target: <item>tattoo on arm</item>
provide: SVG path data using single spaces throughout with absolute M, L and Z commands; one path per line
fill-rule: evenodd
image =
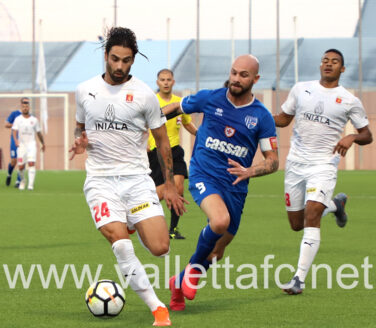
M 157 149 L 157 152 L 158 158 L 165 181 L 174 181 L 173 166 L 172 156 L 171 149 L 167 147 L 163 149 Z M 166 175 L 167 172 L 167 177 Z
M 279 164 L 278 155 L 276 156 L 272 156 L 268 157 L 263 161 L 251 167 L 251 173 L 250 177 L 256 177 L 266 175 L 274 172 L 278 170 Z M 277 154 L 277 152 L 273 150 L 273 153 Z

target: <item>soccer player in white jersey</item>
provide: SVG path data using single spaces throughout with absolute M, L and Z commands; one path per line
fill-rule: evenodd
M 132 288 L 149 307 L 155 318 L 154 326 L 171 326 L 168 309 L 157 297 L 142 265 L 136 256 L 129 234 L 136 230 L 143 245 L 155 256 L 163 256 L 169 253 L 169 235 L 162 207 L 159 201 L 154 182 L 149 175 L 150 171 L 147 154 L 148 129 L 154 136 L 161 158 L 160 162 L 165 178 L 164 198 L 168 207 L 173 209 L 181 216 L 185 210 L 184 199 L 177 192 L 174 182 L 171 151 L 165 125 L 166 118 L 161 111 L 157 97 L 147 85 L 129 73 L 138 51 L 136 36 L 129 28 L 114 27 L 110 30 L 104 43 L 106 68 L 105 74 L 97 76 L 79 85 L 76 92 L 76 139 L 71 151 L 73 155 L 82 153 L 86 150 L 88 154 L 86 164 L 87 176 L 84 187 L 84 192 L 96 227 L 111 244 L 120 269 Z
M 347 221 L 347 216 L 344 209 L 348 197 L 342 193 L 338 194 L 332 199 L 337 177 L 337 167 L 341 156 L 345 156 L 352 144 L 366 145 L 372 142 L 372 135 L 368 127 L 369 123 L 362 102 L 339 84 L 340 75 L 345 71 L 344 60 L 342 53 L 335 49 L 329 49 L 323 55 L 320 68 L 321 77 L 320 81 L 299 82 L 292 88 L 286 101 L 282 106 L 282 112 L 274 116 L 277 127 L 287 127 L 295 116 L 295 121 L 290 149 L 287 159 L 285 171 L 285 198 L 286 208 L 291 227 L 295 231 L 305 230 L 303 236 L 300 247 L 300 253 L 297 270 L 292 280 L 283 290 L 291 295 L 302 293 L 303 284 L 320 245 L 320 227 L 321 217 L 331 212 L 335 214 L 336 220 L 339 227 L 344 227 Z M 346 123 L 350 120 L 358 133 L 347 135 L 341 138 Z
M 22 106 L 21 113 L 14 121 L 12 127 L 12 133 L 17 148 L 18 146 L 17 155 L 18 169 L 21 180 L 18 188 L 21 190 L 25 189 L 26 182 L 25 175 L 25 168 L 27 163 L 28 173 L 28 190 L 33 190 L 36 172 L 35 164 L 36 160 L 37 146 L 35 136 L 37 135 L 39 140 L 42 145 L 41 150 L 45 152 L 45 144 L 38 120 L 35 116 L 31 115 L 29 106 Z M 28 98 L 22 98 L 29 100 Z

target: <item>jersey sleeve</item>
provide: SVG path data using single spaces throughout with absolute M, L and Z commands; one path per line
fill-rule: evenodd
M 11 113 L 6 120 L 8 123 L 13 124 L 16 117 L 16 111 L 15 111 L 11 112 Z
M 76 91 L 75 97 L 76 101 L 76 121 L 79 123 L 85 123 L 85 113 L 84 109 L 82 105 L 82 99 L 81 94 L 82 96 L 82 89 L 79 85 Z
M 182 123 L 185 124 L 183 125 L 188 124 L 192 122 L 192 117 L 188 114 L 182 114 Z
M 355 98 L 355 100 L 347 115 L 353 125 L 356 129 L 360 129 L 370 124 L 367 118 L 365 110 L 361 102 L 358 98 Z
M 202 90 L 200 91 L 194 95 L 190 95 L 186 97 L 183 98 L 181 102 L 181 107 L 184 113 L 188 114 L 195 113 L 200 113 L 204 112 L 202 110 L 205 106 L 207 102 L 210 97 L 212 91 L 210 90 Z
M 17 116 L 13 121 L 12 130 L 19 130 L 19 119 L 18 121 Z
M 296 114 L 297 102 L 298 87 L 297 84 L 290 90 L 288 97 L 281 107 L 283 111 L 284 112 L 289 115 L 294 115 Z
M 262 119 L 261 124 L 261 128 L 259 134 L 259 139 L 266 138 L 275 137 L 276 135 L 276 129 L 274 120 L 272 116 L 269 111 L 266 110 L 266 112 Z
M 161 109 L 159 103 L 158 99 L 156 95 L 152 93 L 151 93 L 146 96 L 145 101 L 145 110 L 146 108 L 145 115 L 146 123 L 150 129 L 155 129 L 160 127 L 166 122 L 166 118 Z
M 34 129 L 36 133 L 41 132 L 41 129 L 40 124 L 38 119 L 35 119 L 35 122 Z

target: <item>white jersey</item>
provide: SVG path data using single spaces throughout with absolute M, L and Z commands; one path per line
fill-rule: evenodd
M 87 176 L 112 176 L 146 174 L 150 173 L 148 157 L 146 152 L 148 136 L 148 129 L 160 128 L 167 120 L 161 111 L 157 97 L 147 85 L 135 77 L 120 85 L 111 85 L 105 82 L 104 78 L 100 75 L 80 84 L 76 91 L 76 103 L 77 107 L 76 118 L 77 122 L 84 123 L 90 145 L 87 149 L 88 157 L 86 163 Z
M 334 88 L 325 88 L 318 81 L 298 82 L 291 90 L 286 101 L 282 106 L 282 109 L 286 114 L 295 116 L 295 122 L 291 139 L 290 149 L 287 160 L 300 163 L 309 163 L 320 164 L 329 163 L 338 164 L 339 160 L 339 154 L 333 154 L 333 151 L 340 138 L 346 124 L 350 119 L 356 129 L 363 128 L 369 124 L 364 108 L 360 100 L 341 86 Z
M 39 123 L 37 118 L 36 117 L 31 115 L 27 118 L 26 119 L 23 115 L 19 115 L 14 121 L 12 127 L 13 130 L 17 130 L 18 132 L 18 139 L 20 143 L 20 144 L 27 145 L 36 145 L 36 142 L 35 137 L 36 133 L 41 131 Z

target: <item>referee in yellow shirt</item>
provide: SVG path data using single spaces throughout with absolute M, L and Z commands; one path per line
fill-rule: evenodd
M 167 115 L 166 126 L 172 152 L 173 160 L 173 170 L 175 183 L 178 193 L 183 197 L 184 189 L 184 179 L 188 178 L 187 166 L 184 160 L 184 151 L 180 144 L 180 140 L 179 131 L 182 124 L 185 129 L 193 135 L 196 135 L 198 129 L 193 125 L 191 115 L 183 114 L 169 119 Z M 173 72 L 168 69 L 162 69 L 158 73 L 156 82 L 159 88 L 159 92 L 157 94 L 161 108 L 171 103 L 180 102 L 181 98 L 172 93 L 172 89 L 175 82 Z M 149 157 L 150 167 L 152 171 L 151 176 L 155 182 L 158 195 L 160 200 L 163 198 L 164 184 L 164 179 L 162 171 L 158 161 L 156 143 L 151 133 L 150 132 L 148 142 L 149 150 L 148 155 Z M 170 236 L 170 239 L 185 239 L 185 237 L 181 235 L 177 228 L 179 217 L 172 208 L 171 211 L 171 219 L 169 232 Z

